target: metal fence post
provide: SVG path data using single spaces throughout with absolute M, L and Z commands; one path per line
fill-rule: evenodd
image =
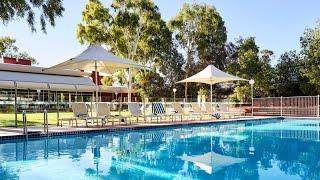
M 283 115 L 283 103 L 282 105 L 283 101 L 283 97 L 281 95 L 280 100 L 280 113 L 282 117 Z

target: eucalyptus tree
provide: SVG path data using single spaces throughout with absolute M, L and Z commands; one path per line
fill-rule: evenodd
M 265 50 L 261 51 L 261 56 L 259 56 L 259 47 L 257 46 L 254 38 L 250 37 L 251 38 L 242 39 L 238 41 L 237 57 L 237 61 L 230 63 L 227 67 L 227 71 L 240 77 L 247 79 L 254 79 L 255 81 L 254 88 L 255 92 L 255 96 L 268 96 L 270 88 L 272 77 L 273 79 L 273 71 L 270 64 L 271 55 L 274 54 L 269 50 Z M 250 90 L 250 86 L 248 82 L 238 82 L 235 91 L 235 98 L 239 100 L 247 101 L 251 97 Z
M 221 68 L 223 67 L 225 58 L 226 56 L 224 47 L 227 38 L 226 31 L 223 20 L 215 8 L 211 6 L 204 4 L 184 4 L 177 16 L 170 20 L 168 24 L 170 29 L 174 32 L 174 36 L 176 41 L 184 52 L 186 61 L 184 69 L 185 69 L 185 78 L 195 73 L 197 65 L 199 70 L 209 64 L 213 64 Z M 188 91 L 188 85 L 186 82 L 185 87 L 185 96 L 187 99 Z
M 303 78 L 301 72 L 302 63 L 303 63 L 300 56 L 296 51 L 289 51 L 282 54 L 279 59 L 279 63 L 276 65 L 275 70 L 275 83 L 274 85 L 277 92 L 276 93 L 277 96 L 292 96 L 303 95 L 302 89 L 304 86 Z
M 77 32 L 77 36 L 81 44 L 92 44 L 96 43 L 105 44 L 109 50 L 119 56 L 136 61 L 144 65 L 157 68 L 151 68 L 154 72 L 158 71 L 165 72 L 167 64 L 163 63 L 163 61 L 174 60 L 167 57 L 168 51 L 174 51 L 174 47 L 172 42 L 171 33 L 167 27 L 165 22 L 161 19 L 161 15 L 157 6 L 150 0 L 113 0 L 110 7 L 106 7 L 98 0 L 89 0 L 82 14 L 82 22 L 78 25 Z M 142 70 L 142 71 L 135 72 L 135 76 L 139 74 L 139 78 L 134 78 L 142 82 L 151 81 L 148 72 Z M 136 87 L 140 87 L 142 90 L 144 95 L 155 95 L 156 93 L 147 94 L 146 86 L 136 84 Z M 164 83 L 160 86 L 160 87 L 164 87 Z M 160 92 L 163 89 L 158 88 Z M 161 83 L 165 81 L 157 81 Z
M 310 85 L 314 87 L 308 89 L 313 89 L 317 92 L 310 92 L 307 94 L 311 94 L 320 93 L 320 83 L 319 79 L 320 73 L 320 60 L 319 62 L 320 56 L 320 22 L 316 27 L 312 28 L 307 28 L 304 32 L 303 36 L 300 39 L 302 50 L 303 65 L 301 69 L 302 71 L 303 76 L 308 79 L 309 86 Z
M 33 32 L 37 31 L 35 25 L 37 21 L 36 18 L 36 14 L 40 14 L 39 18 L 41 29 L 46 34 L 46 27 L 48 22 L 51 26 L 55 26 L 55 21 L 57 17 L 61 17 L 63 12 L 64 12 L 64 8 L 61 0 L 0 0 L 0 19 L 2 23 L 6 25 L 11 21 L 15 20 L 18 18 L 25 18 L 32 31 Z

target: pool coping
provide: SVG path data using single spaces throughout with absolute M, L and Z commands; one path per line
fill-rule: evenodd
M 112 132 L 123 132 L 135 130 L 152 129 L 158 128 L 173 127 L 186 126 L 203 125 L 207 124 L 226 123 L 230 122 L 249 121 L 261 120 L 276 119 L 283 119 L 286 117 L 276 116 L 271 116 L 267 117 L 263 116 L 264 117 L 258 116 L 260 117 L 239 118 L 231 119 L 211 120 L 191 121 L 173 122 L 145 124 L 118 125 L 113 126 L 99 127 L 70 127 L 68 128 L 72 128 L 72 130 L 68 129 L 67 131 L 57 132 L 51 131 L 47 134 L 41 131 L 34 132 L 26 137 L 26 135 L 20 134 L 4 135 L 0 136 L 0 141 L 19 140 L 23 140 L 34 139 L 48 137 L 53 137 L 69 135 L 87 134 L 91 133 Z M 38 127 L 39 129 L 43 129 L 42 127 Z M 58 129 L 59 127 L 54 126 Z

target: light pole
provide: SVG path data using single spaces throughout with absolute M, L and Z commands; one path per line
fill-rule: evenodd
M 252 117 L 253 115 L 253 86 L 255 82 L 252 78 L 251 80 L 250 78 L 249 83 L 251 86 L 251 105 Z
M 116 98 L 117 101 L 118 92 L 116 90 L 115 94 Z
M 177 89 L 175 88 L 173 88 L 174 98 L 174 103 L 176 100 L 176 93 Z

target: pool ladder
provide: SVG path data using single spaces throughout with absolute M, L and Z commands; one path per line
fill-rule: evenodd
M 49 131 L 48 126 L 48 112 L 45 108 L 44 113 L 44 133 L 48 136 Z
M 25 109 L 22 113 L 23 127 L 23 136 L 24 134 L 27 141 L 28 139 L 28 135 L 27 120 L 26 112 Z

